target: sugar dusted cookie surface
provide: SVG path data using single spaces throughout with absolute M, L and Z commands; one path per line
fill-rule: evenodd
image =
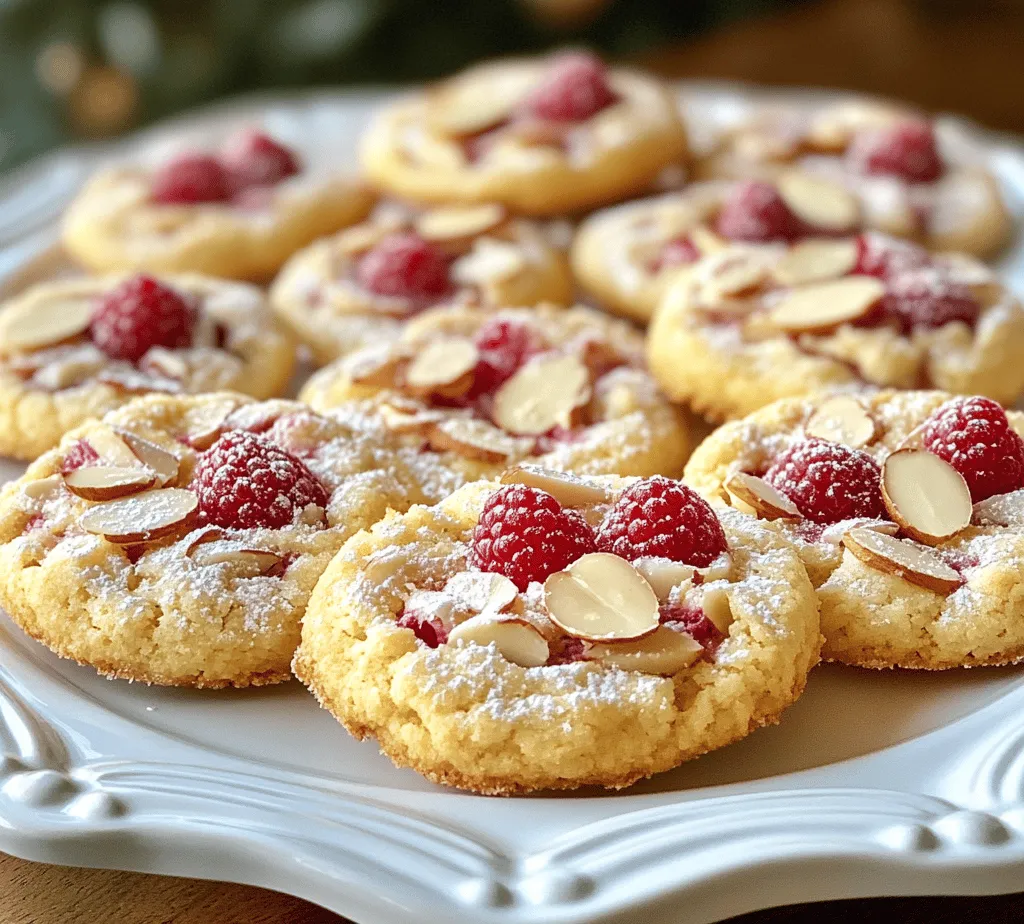
M 1018 662 L 1024 655 L 1024 444 L 1017 432 L 1024 429 L 1024 416 L 983 398 L 956 398 L 944 393 L 883 391 L 783 400 L 717 430 L 695 452 L 685 472 L 686 481 L 708 498 L 756 512 L 765 524 L 795 544 L 820 598 L 824 658 L 867 667 L 945 668 Z
M 389 758 L 438 782 L 483 793 L 513 793 L 594 785 L 619 788 L 733 741 L 777 717 L 800 694 L 821 643 L 812 589 L 793 550 L 750 517 L 726 509 L 720 519 L 673 481 L 653 486 L 615 478 L 582 479 L 528 469 L 496 482 L 470 484 L 433 509 L 416 507 L 352 538 L 329 567 L 311 599 L 294 670 L 331 712 L 357 737 L 375 736 Z M 629 561 L 639 549 L 615 544 L 605 527 L 632 491 L 660 493 L 689 529 L 701 517 L 707 543 L 686 553 L 711 562 L 700 568 L 664 556 L 678 553 L 679 532 L 647 536 L 655 556 Z M 515 560 L 528 570 L 507 570 L 511 548 L 521 549 Z M 482 537 L 506 536 L 501 543 L 483 543 Z

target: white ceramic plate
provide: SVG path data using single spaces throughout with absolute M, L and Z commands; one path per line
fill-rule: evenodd
M 60 661 L 0 616 L 0 848 L 28 859 L 247 882 L 299 895 L 365 924 L 626 921 L 697 924 L 784 903 L 858 896 L 1006 892 L 1024 888 L 1024 670 L 988 669 L 934 675 L 821 667 L 782 725 L 623 792 L 494 800 L 442 790 L 387 762 L 371 742 L 354 742 L 297 684 L 248 692 L 196 693 L 101 680 L 90 670 Z M 112 151 L 74 150 L 45 158 L 0 183 L 0 288 L 9 290 L 55 269 L 53 221 L 98 156 L 156 152 L 172 140 L 220 133 L 239 120 L 261 119 L 312 158 L 351 161 L 355 137 L 377 97 L 334 94 L 221 107 L 141 137 Z M 1019 216 L 1024 198 L 1024 148 L 948 119 L 942 127 L 952 138 L 985 147 Z M 691 108 L 727 118 L 742 112 L 753 92 L 706 86 L 689 88 Z M 1004 266 L 1024 289 L 1024 247 L 1016 248 Z M 0 474 L 5 481 L 20 471 L 9 464 Z

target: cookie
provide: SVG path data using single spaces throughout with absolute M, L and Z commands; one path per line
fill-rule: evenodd
M 1024 311 L 1018 301 L 985 266 L 964 255 L 931 255 L 917 245 L 869 232 L 855 239 L 809 239 L 793 245 L 734 245 L 699 261 L 671 287 L 656 312 L 648 332 L 648 361 L 665 394 L 716 420 L 742 416 L 775 400 L 838 387 L 857 387 L 865 384 L 903 388 L 937 388 L 959 393 L 981 393 L 1010 404 L 1024 389 L 1024 368 L 1018 359 L 1024 349 Z
M 149 276 L 82 278 L 39 284 L 0 305 L 0 454 L 30 461 L 56 445 L 64 433 L 91 417 L 102 414 L 148 392 L 187 393 L 231 389 L 263 398 L 284 393 L 296 364 L 294 344 L 272 316 L 261 292 L 250 285 L 188 274 L 154 278 Z
M 818 656 L 820 635 L 813 590 L 794 550 L 751 517 L 724 508 L 718 516 L 690 490 L 670 479 L 583 478 L 530 468 L 502 479 L 468 485 L 434 508 L 416 507 L 352 538 L 332 562 L 311 597 L 293 669 L 352 735 L 376 738 L 386 756 L 436 782 L 490 795 L 595 786 L 620 788 L 738 739 L 778 717 L 799 695 Z M 654 506 L 660 519 L 644 519 Z
M 299 623 L 316 580 L 346 539 L 389 511 L 443 499 L 456 485 L 428 454 L 402 447 L 368 419 L 322 416 L 291 400 L 258 403 L 230 392 L 199 396 L 148 396 L 82 426 L 30 466 L 24 477 L 7 485 L 0 496 L 0 605 L 29 634 L 61 656 L 89 665 L 107 676 L 160 684 L 213 688 L 276 683 L 290 678 L 289 663 L 299 639 Z
M 738 122 L 723 128 L 708 154 L 698 160 L 693 170 L 698 178 L 782 177 L 795 167 L 845 187 L 858 201 L 865 226 L 893 235 L 910 238 L 936 250 L 956 250 L 982 257 L 991 256 L 1007 243 L 1014 227 L 997 180 L 979 151 L 970 149 L 962 139 L 936 128 L 930 120 L 908 110 L 879 103 L 861 102 L 829 105 L 817 108 L 767 106 Z
M 878 392 L 783 400 L 715 431 L 694 453 L 684 478 L 705 496 L 756 512 L 765 524 L 796 546 L 820 597 L 824 659 L 872 668 L 902 667 L 935 670 L 965 666 L 1016 663 L 1024 658 L 1024 445 L 1024 415 L 981 397 L 955 397 L 936 391 Z
M 409 322 L 395 343 L 356 352 L 313 375 L 301 393 L 301 399 L 322 410 L 358 402 L 412 442 L 425 441 L 467 479 L 493 477 L 517 462 L 530 461 L 553 468 L 591 474 L 678 475 L 690 449 L 687 423 L 662 395 L 642 365 L 644 340 L 632 326 L 585 307 L 485 310 L 461 306 L 429 310 Z
M 686 133 L 670 91 L 653 77 L 627 69 L 606 69 L 600 60 L 583 53 L 568 53 L 537 60 L 504 61 L 476 66 L 430 89 L 393 103 L 377 117 L 364 139 L 361 152 L 365 173 L 384 190 L 416 201 L 454 203 L 501 203 L 521 214 L 550 216 L 583 210 L 622 199 L 650 188 L 664 169 L 685 163 L 688 156 Z
M 77 262 L 93 271 L 195 272 L 224 277 L 260 281 L 270 278 L 293 253 L 318 238 L 362 220 L 371 211 L 375 195 L 356 178 L 304 167 L 296 154 L 262 133 L 247 131 L 230 138 L 217 155 L 187 151 L 159 164 L 119 166 L 101 171 L 84 188 L 65 214 L 62 233 L 64 247 Z
M 570 304 L 574 290 L 565 255 L 549 241 L 541 224 L 510 216 L 501 205 L 447 206 L 417 212 L 390 202 L 379 207 L 367 222 L 317 242 L 296 254 L 285 266 L 271 289 L 270 300 L 278 314 L 310 349 L 315 360 L 322 365 L 356 349 L 399 336 L 404 320 L 428 307 L 440 304 L 504 305 L 527 306 L 541 303 Z

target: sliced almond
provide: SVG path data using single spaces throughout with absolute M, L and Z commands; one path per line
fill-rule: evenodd
M 238 405 L 238 401 L 231 397 L 203 402 L 187 411 L 185 422 L 185 439 L 188 445 L 199 451 L 204 451 L 214 444 L 224 430 L 226 420 Z
M 116 434 L 123 441 L 142 464 L 156 473 L 158 477 L 158 484 L 161 488 L 173 482 L 177 479 L 179 472 L 179 460 L 174 454 L 154 443 L 127 430 L 117 429 Z
M 431 425 L 427 433 L 427 438 L 431 448 L 437 451 L 453 451 L 467 458 L 490 463 L 500 463 L 529 453 L 532 443 L 512 437 L 485 421 L 462 417 L 455 417 Z
M 829 280 L 845 276 L 853 270 L 857 262 L 857 246 L 854 240 L 809 239 L 796 244 L 787 251 L 772 268 L 772 275 L 782 285 L 793 286 Z
M 449 579 L 445 586 L 445 592 L 476 614 L 485 613 L 496 614 L 510 607 L 518 599 L 518 589 L 512 581 L 503 575 L 484 572 L 460 572 Z
M 219 540 L 224 539 L 227 535 L 226 531 L 217 526 L 207 526 L 196 530 L 189 537 L 190 540 L 185 551 L 185 556 L 191 556 L 192 552 L 202 544 Z
M 149 469 L 139 468 L 123 468 L 108 466 L 90 466 L 77 469 L 64 476 L 65 485 L 71 493 L 90 501 L 106 501 L 138 494 L 152 487 L 157 481 L 157 474 Z
M 692 581 L 696 572 L 694 566 L 689 565 L 666 558 L 647 556 L 635 560 L 633 564 L 636 569 L 650 585 L 660 602 L 665 602 L 674 590 L 688 581 Z
M 900 527 L 896 523 L 886 520 L 867 518 L 853 518 L 853 519 L 831 524 L 824 529 L 821 534 L 821 541 L 831 545 L 837 546 L 841 544 L 845 534 L 851 530 L 859 528 L 869 529 L 892 536 L 898 535 Z
M 448 397 L 455 397 L 466 393 L 472 385 L 473 373 L 479 359 L 479 350 L 468 338 L 446 337 L 427 343 L 415 356 L 405 370 L 404 383 L 410 391 L 420 394 L 441 394 Z
M 612 492 L 608 487 L 583 478 L 575 474 L 547 469 L 540 466 L 524 463 L 513 467 L 503 473 L 499 479 L 502 484 L 518 483 L 544 491 L 552 496 L 564 507 L 581 507 L 611 502 Z
M 488 203 L 472 206 L 448 206 L 431 209 L 418 217 L 415 223 L 416 230 L 419 236 L 429 241 L 440 242 L 457 241 L 487 233 L 500 225 L 506 220 L 507 214 L 503 206 L 495 203 Z
M 390 388 L 395 386 L 399 371 L 408 358 L 389 346 L 369 349 L 352 355 L 345 365 L 350 381 L 355 384 L 383 388 Z
M 126 395 L 143 395 L 155 393 L 170 394 L 179 394 L 183 392 L 182 382 L 174 378 L 166 377 L 164 369 L 156 369 L 156 364 L 148 360 L 144 371 L 110 369 L 101 371 L 97 376 L 97 381 L 112 388 L 116 392 Z
M 283 561 L 283 556 L 275 552 L 245 547 L 241 542 L 228 540 L 213 540 L 198 544 L 188 556 L 199 566 L 209 566 L 220 564 L 227 564 L 255 574 L 265 574 L 273 569 Z
M 996 526 L 1001 527 L 1019 527 L 1024 526 L 1024 490 L 1018 490 L 1007 493 L 992 496 L 973 505 L 972 524 L 984 527 Z
M 397 230 L 394 226 L 371 221 L 347 229 L 337 236 L 334 241 L 334 246 L 342 255 L 355 256 L 366 252 L 372 249 L 386 237 L 392 234 Z
M 847 395 L 838 395 L 821 402 L 808 419 L 805 430 L 808 435 L 832 442 L 840 443 L 856 449 L 868 445 L 875 437 L 877 430 L 875 421 L 857 398 Z
M 546 605 L 550 619 L 570 635 L 590 641 L 625 641 L 641 638 L 655 630 L 659 622 L 659 603 L 653 588 L 632 564 L 619 556 L 607 553 L 592 553 L 584 555 L 566 569 L 549 576 L 544 585 Z
M 0 353 L 6 354 L 32 351 L 59 344 L 85 333 L 91 324 L 94 306 L 87 300 L 42 300 L 29 303 L 23 302 L 4 311 L 0 316 Z
M 725 250 L 717 257 L 710 258 L 714 261 L 702 270 L 705 275 L 699 296 L 703 304 L 714 304 L 723 299 L 749 294 L 761 286 L 768 277 L 768 267 L 764 261 L 745 251 Z
M 47 499 L 56 495 L 63 483 L 63 477 L 60 475 L 53 475 L 27 482 L 22 488 L 22 493 L 27 497 L 36 500 L 40 500 Z
M 432 129 L 448 136 L 459 137 L 476 134 L 497 126 L 508 119 L 514 109 L 529 90 L 533 80 L 524 73 L 510 72 L 503 74 L 468 76 L 447 81 L 431 93 L 427 106 L 427 120 Z
M 122 468 L 130 468 L 139 466 L 139 460 L 121 436 L 119 432 L 105 425 L 101 425 L 90 430 L 87 439 L 89 444 L 104 462 Z
M 883 500 L 890 515 L 903 531 L 918 541 L 933 545 L 951 537 L 970 524 L 973 511 L 973 507 L 969 489 L 962 475 L 944 460 L 928 451 L 907 449 L 890 454 L 883 466 L 881 484 Z
M 98 535 L 115 544 L 129 545 L 152 541 L 183 530 L 195 520 L 198 512 L 198 497 L 191 490 L 166 488 L 144 492 L 134 496 L 106 502 L 90 508 L 79 517 L 79 524 L 85 531 Z
M 495 421 L 507 432 L 519 435 L 542 435 L 557 426 L 572 427 L 581 408 L 585 407 L 591 396 L 590 373 L 586 366 L 575 356 L 550 355 L 537 358 L 522 366 L 495 394 L 493 412 Z
M 728 591 L 725 585 L 711 585 L 703 588 L 701 592 L 700 605 L 704 615 L 727 637 L 731 625 L 734 620 Z
M 522 248 L 511 242 L 499 241 L 488 238 L 480 238 L 474 242 L 472 249 L 453 263 L 450 276 L 460 285 L 471 286 L 482 286 L 509 279 L 524 269 L 528 264 Z
M 836 231 L 850 230 L 859 223 L 860 211 L 857 199 L 841 185 L 800 171 L 789 171 L 777 179 L 778 191 L 786 203 L 797 216 L 813 226 Z
M 741 471 L 737 471 L 730 474 L 726 479 L 724 486 L 732 501 L 736 501 L 760 517 L 767 520 L 786 519 L 803 519 L 802 514 L 792 502 L 762 478 Z
M 386 427 L 390 430 L 397 433 L 420 433 L 425 434 L 430 427 L 444 418 L 442 413 L 423 408 L 412 409 L 396 406 L 390 403 L 384 403 L 379 407 L 378 412 Z
M 525 668 L 542 666 L 547 662 L 550 652 L 548 643 L 538 629 L 525 620 L 514 617 L 493 618 L 489 616 L 475 616 L 455 627 L 449 634 L 448 643 L 460 642 L 485 646 L 493 644 L 497 650 L 506 660 Z
M 669 676 L 691 665 L 701 657 L 704 648 L 690 636 L 660 625 L 654 632 L 638 640 L 608 644 L 598 644 L 591 647 L 588 653 L 589 658 L 620 669 L 662 676 Z
M 703 257 L 726 249 L 729 244 L 728 240 L 722 237 L 705 225 L 697 224 L 689 232 L 690 241 Z
M 909 582 L 937 593 L 950 593 L 962 584 L 961 576 L 951 567 L 936 555 L 923 547 L 867 528 L 856 528 L 846 533 L 843 538 L 843 544 L 854 556 L 869 566 L 888 574 L 899 576 Z
M 793 290 L 770 310 L 770 321 L 778 327 L 787 332 L 827 332 L 845 323 L 852 322 L 866 315 L 885 294 L 885 286 L 880 280 L 866 276 L 848 276 L 832 281 L 804 286 Z

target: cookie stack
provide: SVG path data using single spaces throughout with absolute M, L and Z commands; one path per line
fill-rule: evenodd
M 1012 225 L 993 174 L 946 144 L 921 115 L 873 104 L 761 109 L 730 125 L 687 125 L 674 93 L 654 78 L 577 52 L 483 65 L 383 107 L 361 141 L 362 177 L 314 169 L 283 142 L 253 128 L 229 137 L 220 148 L 106 170 L 90 181 L 64 217 L 64 249 L 89 274 L 38 284 L 0 306 L 0 453 L 32 463 L 0 496 L 0 603 L 20 626 L 55 652 L 115 678 L 207 689 L 279 683 L 296 675 L 354 736 L 374 736 L 388 756 L 436 781 L 483 793 L 625 786 L 777 722 L 821 657 L 861 667 L 938 669 L 1012 663 L 1024 656 L 1024 415 L 1003 409 L 1024 391 L 1024 309 L 983 262 L 1010 239 Z M 692 453 L 691 434 L 703 421 L 721 425 Z M 296 369 L 320 367 L 296 386 Z

